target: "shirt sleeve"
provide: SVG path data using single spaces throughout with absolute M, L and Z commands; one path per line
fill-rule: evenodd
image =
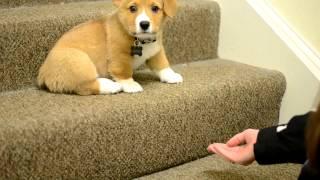
M 263 129 L 259 131 L 256 144 L 254 146 L 254 152 L 256 161 L 260 164 L 266 164 L 289 163 L 298 163 L 303 164 L 306 160 L 305 134 L 305 130 L 307 122 L 311 114 L 311 111 L 310 113 L 292 118 L 288 124 L 284 125 L 275 126 Z

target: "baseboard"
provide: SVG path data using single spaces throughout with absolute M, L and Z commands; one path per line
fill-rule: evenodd
M 265 0 L 246 0 L 249 4 L 257 13 L 270 27 L 280 38 L 295 54 L 303 63 L 320 82 L 320 55 L 308 42 L 304 40 L 304 38 L 295 31 L 283 17 L 282 18 L 271 5 L 270 3 Z

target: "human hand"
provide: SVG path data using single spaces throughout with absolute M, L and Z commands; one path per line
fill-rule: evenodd
M 260 130 L 252 129 L 248 129 L 234 136 L 225 144 L 220 143 L 216 143 L 209 145 L 207 149 L 210 153 L 214 153 L 219 155 L 223 157 L 225 159 L 233 163 L 235 163 L 243 165 L 248 165 L 252 163 L 255 159 L 254 154 L 254 145 L 256 142 L 259 131 Z

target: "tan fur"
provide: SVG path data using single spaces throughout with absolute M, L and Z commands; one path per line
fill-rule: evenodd
M 160 0 L 113 0 L 114 4 L 120 8 L 117 11 L 108 17 L 87 22 L 77 26 L 62 36 L 50 52 L 39 71 L 38 80 L 39 87 L 47 87 L 51 92 L 60 93 L 75 93 L 81 95 L 86 95 L 99 94 L 99 86 L 98 77 L 107 77 L 111 75 L 113 79 L 119 82 L 132 78 L 133 70 L 133 58 L 130 54 L 134 39 L 132 35 L 135 30 L 135 19 L 138 13 L 134 14 L 128 10 L 130 4 L 134 3 L 138 5 L 139 11 L 145 9 L 153 24 L 154 30 L 159 38 L 161 37 L 161 31 L 165 17 L 174 15 L 175 10 L 175 0 Z M 148 64 L 151 69 L 159 70 L 169 67 L 169 64 L 165 54 L 161 39 L 161 51 L 149 60 Z M 153 13 L 149 7 L 154 4 L 162 8 L 158 14 Z
M 167 16 L 172 17 L 176 14 L 177 6 L 176 0 L 164 0 L 164 10 Z
M 154 56 L 155 57 L 149 58 L 151 59 L 147 62 L 147 66 L 152 70 L 155 71 L 159 71 L 168 67 L 169 67 L 169 61 L 168 61 L 165 53 L 164 48 L 162 48 L 159 53 Z

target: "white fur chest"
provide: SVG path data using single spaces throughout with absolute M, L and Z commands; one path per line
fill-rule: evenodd
M 134 61 L 133 68 L 134 70 L 138 68 L 142 65 L 149 59 L 155 55 L 160 51 L 160 47 L 161 47 L 159 43 L 157 42 L 152 42 L 154 43 L 150 43 L 144 44 L 142 45 L 143 49 L 142 52 L 142 56 L 135 55 L 134 57 Z

